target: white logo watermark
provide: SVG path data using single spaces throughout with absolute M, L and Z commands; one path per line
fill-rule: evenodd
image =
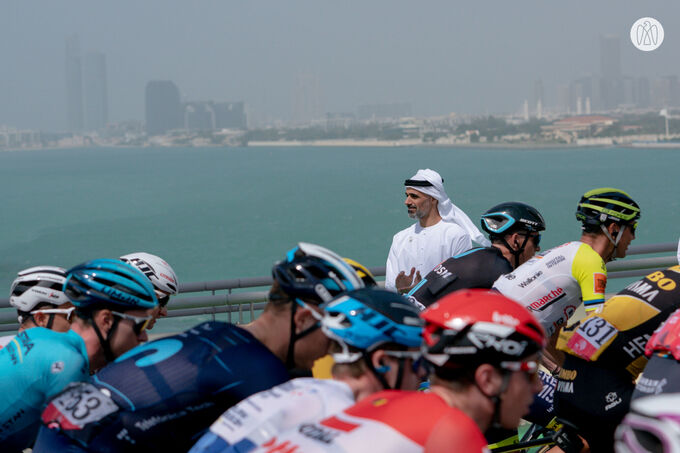
M 653 18 L 649 17 L 644 17 L 639 19 L 631 26 L 630 37 L 633 44 L 637 49 L 644 51 L 652 51 L 660 47 L 664 39 L 664 30 L 660 22 Z

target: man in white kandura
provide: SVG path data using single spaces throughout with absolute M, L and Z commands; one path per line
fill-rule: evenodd
M 472 240 L 483 246 L 487 246 L 491 244 L 463 211 L 453 204 L 444 190 L 442 177 L 436 172 L 430 169 L 420 169 L 412 178 L 405 181 L 405 203 L 410 217 L 419 221 L 394 235 L 387 261 L 385 287 L 400 292 L 406 292 L 421 280 L 421 275 L 425 275 L 444 260 L 466 251 L 472 247 Z

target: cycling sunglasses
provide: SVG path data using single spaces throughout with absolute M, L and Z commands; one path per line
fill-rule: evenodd
M 166 307 L 170 299 L 170 294 L 164 292 L 157 289 L 155 289 L 155 294 L 158 301 L 159 306 L 162 308 Z
M 528 377 L 532 378 L 537 374 L 539 367 L 538 361 L 525 361 L 521 362 L 507 361 L 502 361 L 499 365 L 500 368 L 505 370 L 512 371 L 520 371 L 525 373 Z
M 141 317 L 129 315 L 123 313 L 112 311 L 112 314 L 121 318 L 131 320 L 134 322 L 133 330 L 136 335 L 140 335 L 144 331 L 146 330 L 149 324 L 154 317 L 150 315 L 145 317 Z
M 32 315 L 39 313 L 52 314 L 64 314 L 68 322 L 71 322 L 71 318 L 74 311 L 75 307 L 60 309 L 54 308 L 56 309 L 40 309 L 29 312 Z

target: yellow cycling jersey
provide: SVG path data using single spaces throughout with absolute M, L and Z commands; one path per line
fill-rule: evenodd
M 583 301 L 588 309 L 603 303 L 607 279 L 607 273 L 604 261 L 589 245 L 578 241 L 573 241 L 551 249 L 534 257 L 510 273 L 502 276 L 492 286 L 503 294 L 520 302 L 532 312 L 550 335 L 566 323 Z
M 599 309 L 573 325 L 562 329 L 557 344 L 558 349 L 587 361 L 596 362 L 600 365 L 610 367 L 618 367 L 626 370 L 635 378 L 641 373 L 647 361 L 644 355 L 645 345 L 653 333 L 666 318 L 680 306 L 680 266 L 674 266 L 663 271 L 656 271 L 629 285 L 610 299 Z

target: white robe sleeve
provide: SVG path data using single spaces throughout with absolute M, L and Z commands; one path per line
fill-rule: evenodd
M 391 290 L 396 292 L 396 288 L 395 281 L 399 271 L 398 266 L 398 262 L 397 257 L 395 251 L 396 243 L 396 234 L 390 248 L 386 265 L 385 289 Z
M 472 244 L 472 240 L 469 234 L 465 233 L 453 237 L 450 242 L 451 246 L 450 253 L 450 257 L 458 255 L 471 249 L 473 245 Z

